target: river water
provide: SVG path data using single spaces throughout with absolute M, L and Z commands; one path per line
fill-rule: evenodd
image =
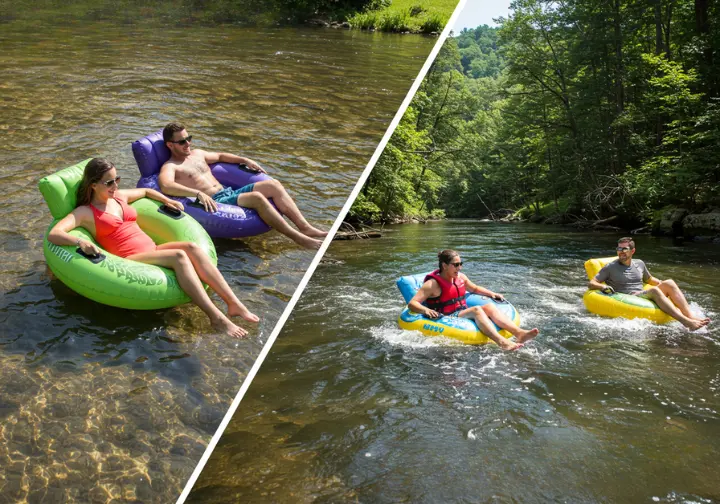
M 83 299 L 49 276 L 42 253 L 42 238 L 51 218 L 36 185 L 40 178 L 88 157 L 103 156 L 115 161 L 124 187 L 134 187 L 139 176 L 129 144 L 174 119 L 186 123 L 197 147 L 243 154 L 261 163 L 287 187 L 311 222 L 329 228 L 435 42 L 433 38 L 327 30 L 125 26 L 80 20 L 52 26 L 29 20 L 0 25 L 0 129 L 4 145 L 0 157 L 0 251 L 0 323 L 0 501 L 102 502 L 114 499 L 169 502 L 178 495 L 314 255 L 274 232 L 242 241 L 216 241 L 220 268 L 237 294 L 263 320 L 241 341 L 215 336 L 201 311 L 190 305 L 159 312 L 134 312 L 110 308 Z
M 645 260 L 655 277 L 675 279 L 688 295 L 693 308 L 715 319 L 710 328 L 689 334 L 678 322 L 662 327 L 643 320 L 605 319 L 587 313 L 581 301 L 587 279 L 582 265 L 587 258 L 613 255 L 617 234 L 589 233 L 542 225 L 449 221 L 386 227 L 382 239 L 333 243 L 261 368 L 191 494 L 192 502 L 522 502 L 614 502 L 720 502 L 717 462 L 720 457 L 720 267 L 720 248 L 696 243 L 678 247 L 667 239 L 637 236 L 637 257 Z M 436 252 L 448 246 L 461 251 L 465 273 L 477 283 L 504 294 L 519 309 L 525 327 L 539 326 L 541 336 L 518 352 L 503 353 L 495 346 L 473 347 L 398 329 L 395 321 L 404 304 L 394 282 L 402 274 L 427 272 L 436 267 Z

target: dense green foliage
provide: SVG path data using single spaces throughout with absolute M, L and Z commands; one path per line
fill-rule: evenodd
M 648 219 L 654 210 L 673 203 L 696 209 L 720 204 L 720 7 L 719 2 L 667 0 L 621 2 L 617 0 L 572 0 L 562 3 L 540 0 L 515 0 L 511 14 L 498 28 L 478 27 L 448 40 L 395 133 L 351 213 L 351 218 L 376 221 L 444 213 L 449 216 L 483 216 L 509 209 L 541 214 L 556 213 L 572 218 L 599 219 L 618 215 L 620 222 L 630 226 Z

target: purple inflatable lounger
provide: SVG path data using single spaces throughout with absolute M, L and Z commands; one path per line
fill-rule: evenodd
M 200 223 L 212 238 L 238 238 L 252 236 L 264 233 L 271 229 L 260 217 L 255 210 L 236 206 L 218 203 L 216 213 L 206 212 L 204 208 L 195 204 L 195 198 L 181 197 L 171 197 L 183 204 L 186 212 Z M 159 191 L 158 177 L 161 167 L 170 157 L 170 152 L 163 140 L 162 131 L 158 131 L 132 143 L 132 150 L 141 175 L 136 187 L 149 188 Z M 249 171 L 236 164 L 222 163 L 210 164 L 213 175 L 222 185 L 238 188 L 248 184 L 270 179 L 268 175 Z

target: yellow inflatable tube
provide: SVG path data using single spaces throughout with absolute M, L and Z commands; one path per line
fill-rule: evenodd
M 659 324 L 664 324 L 675 320 L 669 315 L 665 313 L 651 300 L 639 296 L 617 293 L 611 295 L 605 294 L 598 290 L 588 290 L 583 297 L 583 303 L 591 313 L 609 317 L 620 317 L 628 319 L 641 318 L 648 319 Z M 591 259 L 585 262 L 584 266 L 589 279 L 594 278 L 603 266 L 617 259 L 617 257 Z M 642 289 L 647 289 L 652 286 L 645 284 Z

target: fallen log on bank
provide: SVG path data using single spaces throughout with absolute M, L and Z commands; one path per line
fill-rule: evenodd
M 348 240 L 363 239 L 378 238 L 382 237 L 382 233 L 378 230 L 364 225 L 362 229 L 358 230 L 353 226 L 347 222 L 343 222 L 340 229 L 333 238 L 333 240 Z

